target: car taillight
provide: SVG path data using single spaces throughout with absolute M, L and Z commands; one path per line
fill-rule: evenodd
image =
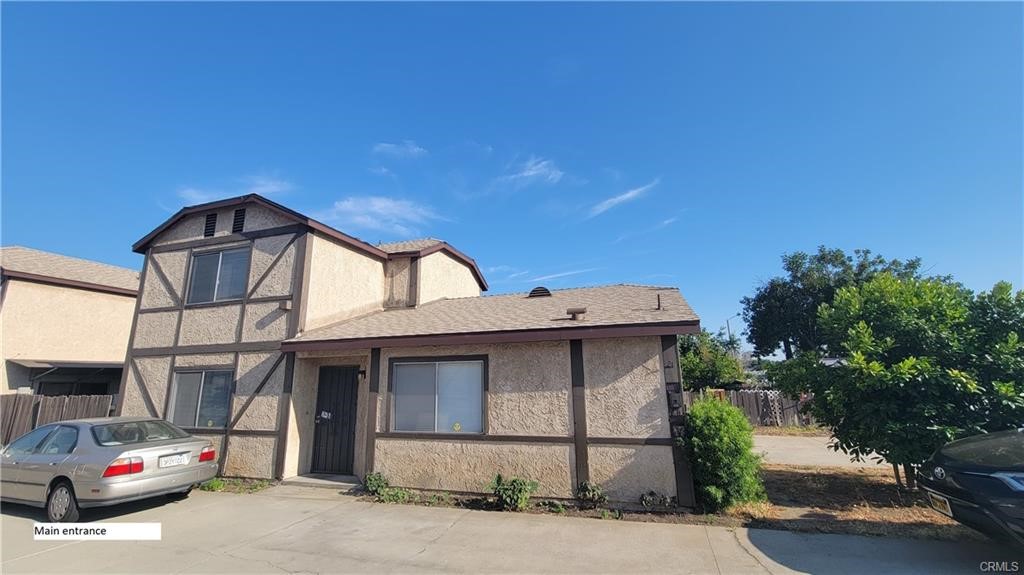
M 209 461 L 213 461 L 216 457 L 216 453 L 213 447 L 207 446 L 202 449 L 199 458 L 199 462 Z
M 111 477 L 130 474 L 141 473 L 144 468 L 143 459 L 140 457 L 131 457 L 129 458 L 120 458 L 116 459 L 108 465 L 107 469 L 103 472 L 103 477 Z

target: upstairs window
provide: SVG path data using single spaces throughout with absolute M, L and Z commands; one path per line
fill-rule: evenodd
M 242 299 L 247 288 L 250 254 L 250 247 L 245 247 L 212 252 L 207 252 L 193 255 L 187 303 L 192 304 Z

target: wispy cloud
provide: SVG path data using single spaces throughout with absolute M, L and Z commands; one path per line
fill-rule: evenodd
M 663 229 L 673 224 L 678 221 L 678 217 L 671 217 L 662 220 L 646 228 L 642 228 L 638 231 L 632 232 L 627 232 L 620 235 L 612 242 L 614 244 L 619 243 L 631 237 L 648 233 Z
M 380 142 L 374 145 L 372 149 L 373 153 L 399 158 L 416 158 L 424 156 L 428 154 L 428 150 L 420 146 L 413 140 L 404 140 L 399 143 Z
M 660 178 L 656 178 L 647 185 L 631 189 L 621 194 L 609 198 L 595 205 L 590 209 L 588 217 L 594 217 L 603 213 L 617 206 L 637 199 L 656 186 L 660 183 Z
M 600 268 L 587 268 L 585 269 L 573 270 L 540 276 L 522 281 L 532 282 L 543 281 L 581 274 L 587 273 L 599 270 Z
M 247 188 L 244 193 L 253 193 L 263 195 L 271 195 L 277 193 L 290 191 L 294 189 L 294 185 L 290 182 L 277 178 L 265 176 L 249 176 L 242 179 L 247 183 Z
M 558 183 L 564 175 L 563 171 L 551 160 L 531 155 L 526 161 L 512 166 L 511 171 L 497 178 L 496 182 L 519 188 L 536 183 L 546 183 L 551 184 Z
M 369 171 L 374 174 L 377 175 L 389 177 L 395 177 L 396 175 L 393 171 L 385 167 L 381 166 L 374 166 L 369 168 Z
M 328 209 L 317 214 L 320 219 L 343 228 L 347 227 L 386 232 L 404 237 L 417 236 L 421 227 L 436 221 L 445 220 L 433 208 L 410 200 L 379 196 L 346 197 L 336 202 Z
M 226 188 L 222 188 L 187 186 L 180 187 L 177 191 L 178 197 L 189 205 L 205 203 L 229 197 L 253 193 L 263 195 L 271 195 L 291 191 L 295 189 L 294 183 L 275 177 L 264 175 L 251 175 L 236 179 L 239 184 Z

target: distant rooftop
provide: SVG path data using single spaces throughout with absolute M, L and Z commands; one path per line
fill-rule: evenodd
M 0 247 L 0 268 L 8 271 L 99 285 L 126 290 L 139 290 L 140 276 L 139 271 L 84 259 L 67 256 L 19 246 Z

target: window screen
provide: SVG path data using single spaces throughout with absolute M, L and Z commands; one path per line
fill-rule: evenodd
M 395 363 L 393 367 L 394 419 L 393 427 L 395 431 L 456 433 L 482 433 L 482 405 L 484 372 L 482 361 Z
M 250 248 L 243 248 L 193 255 L 192 272 L 189 286 L 188 303 L 203 303 L 239 299 L 243 297 L 248 283 Z
M 227 426 L 230 409 L 230 400 L 233 372 L 229 371 L 205 371 L 203 372 L 183 372 L 176 374 L 172 402 L 169 410 L 171 422 L 181 427 L 222 428 Z

